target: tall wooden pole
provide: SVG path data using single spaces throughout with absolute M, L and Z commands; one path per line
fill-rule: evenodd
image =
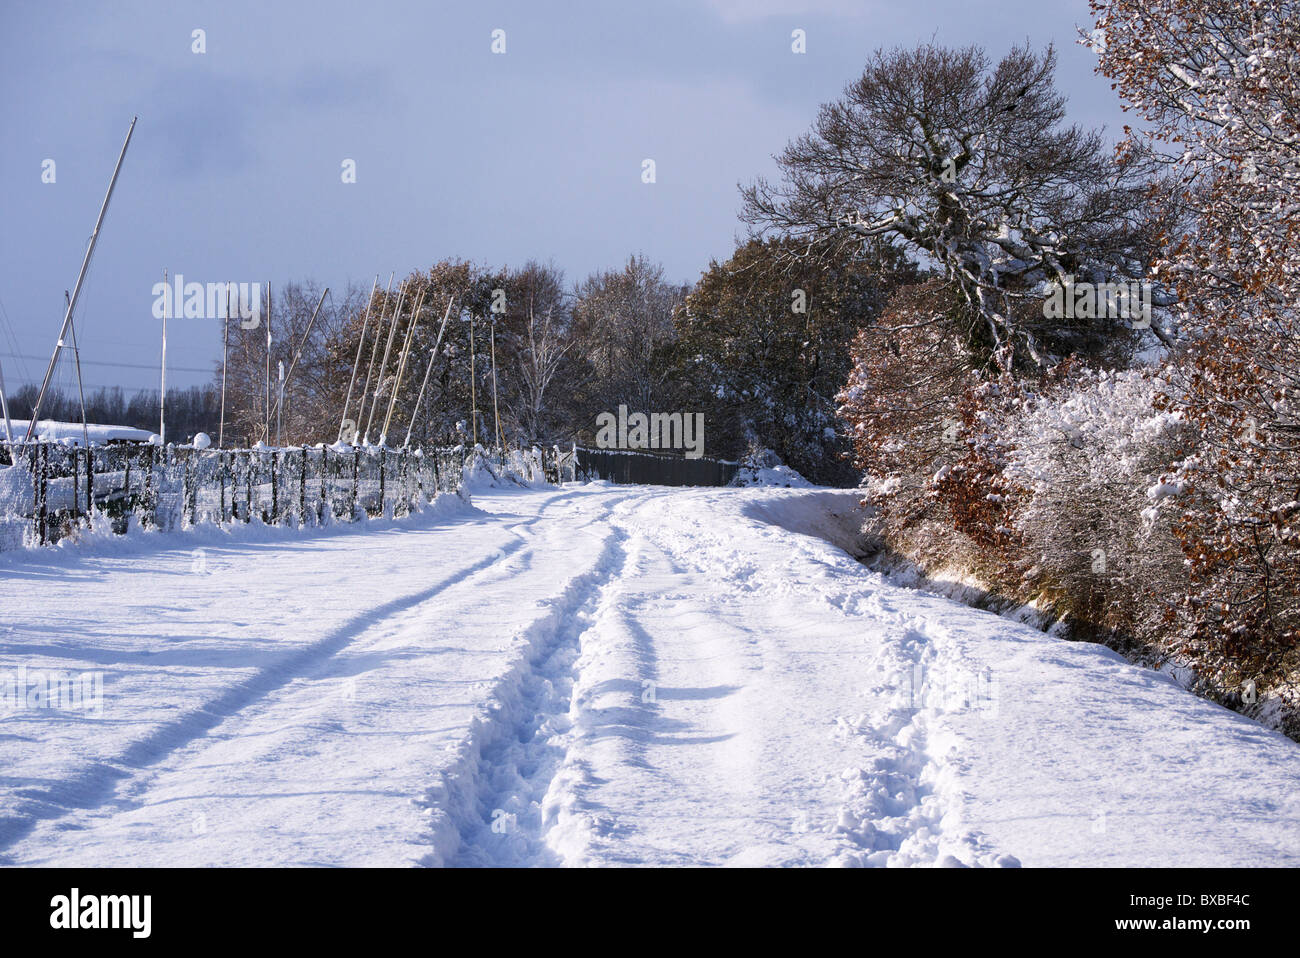
M 413 310 L 412 319 L 405 338 L 386 416 L 380 438 L 380 444 L 385 446 L 387 436 L 407 362 L 414 335 L 419 322 L 419 317 L 427 291 L 422 289 L 418 296 Z
M 32 412 L 25 440 L 30 440 L 34 432 L 39 416 L 40 409 L 54 371 L 60 350 L 79 297 L 104 219 L 137 119 L 133 117 L 123 146 L 112 175 L 108 189 L 89 241 L 87 249 L 77 280 L 70 298 L 54 351 L 48 366 Z
M 272 337 L 271 316 L 272 300 L 271 283 L 267 280 L 266 351 L 265 359 L 264 434 L 264 441 L 269 442 L 271 437 L 270 432 L 271 407 L 270 394 Z
M 226 283 L 226 296 L 225 317 L 223 327 L 223 359 L 218 443 L 218 449 L 223 448 L 224 434 L 224 415 L 225 409 L 228 357 L 228 341 L 230 310 L 230 283 Z
M 86 448 L 89 449 L 87 418 L 83 383 L 79 358 L 79 350 L 77 343 L 75 329 L 75 320 L 69 320 L 69 330 L 71 338 L 78 389 L 83 430 L 83 442 Z M 69 301 L 69 296 L 65 289 L 65 302 Z
M 341 441 L 357 373 L 364 347 L 366 333 L 368 328 L 368 318 L 377 288 L 378 275 L 377 273 L 371 291 L 363 316 L 363 324 L 346 395 L 337 438 Z
M 384 374 L 387 368 L 387 363 L 396 329 L 400 320 L 400 313 L 403 303 L 409 278 L 403 282 L 399 290 L 398 298 L 390 325 L 389 331 L 372 399 L 370 412 L 363 440 L 368 441 L 370 431 L 379 402 L 380 394 L 383 387 Z
M 277 444 L 279 432 L 278 422 L 284 398 L 285 389 L 307 342 L 319 312 L 330 289 L 326 286 L 319 301 L 309 320 L 306 328 L 292 357 L 288 372 L 284 374 L 282 362 L 280 366 L 281 373 L 280 380 L 279 397 L 276 403 L 275 410 L 277 421 Z
M 497 378 L 494 341 L 495 321 L 490 325 L 490 337 L 492 372 L 493 386 L 493 401 L 494 415 L 498 445 L 498 452 L 503 451 L 503 439 L 498 405 L 497 386 Z
M 365 409 L 375 362 L 378 352 L 379 343 L 382 336 L 384 321 L 390 297 L 391 287 L 395 272 L 390 272 L 390 279 L 386 287 L 385 298 L 376 328 L 374 341 L 368 366 L 366 380 L 361 394 L 356 423 L 359 427 L 364 417 Z
M 433 349 L 431 350 L 429 362 L 416 401 L 403 445 L 404 450 L 409 446 L 413 428 L 431 372 L 436 357 L 441 343 L 455 297 L 453 296 L 449 300 Z
M 476 366 L 474 336 L 474 314 L 471 309 L 469 321 L 471 361 L 471 429 L 472 443 L 476 446 L 478 441 L 477 426 L 476 383 Z
M 168 314 L 172 311 L 165 306 L 170 296 L 164 299 L 164 312 L 162 324 L 162 344 L 160 394 L 160 447 L 166 449 L 165 418 L 166 376 L 166 335 Z M 168 278 L 168 271 L 164 269 L 164 287 L 167 288 Z

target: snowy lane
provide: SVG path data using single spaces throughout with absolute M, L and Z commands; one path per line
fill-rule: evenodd
M 50 615 L 12 622 L 0 673 L 26 662 L 30 668 L 106 669 L 103 718 L 39 711 L 20 712 L 4 723 L 19 733 L 0 743 L 5 761 L 6 855 L 13 862 L 40 864 L 291 863 L 405 864 L 426 856 L 437 841 L 430 809 L 416 804 L 441 765 L 449 763 L 501 676 L 518 657 L 517 641 L 556 589 L 555 567 L 581 563 L 592 542 L 563 493 L 537 496 L 528 515 L 463 513 L 423 518 L 376 533 L 341 534 L 280 543 L 245 577 L 247 545 L 205 550 L 206 572 L 193 572 L 190 550 L 88 560 L 63 582 L 44 590 Z M 165 633 L 109 637 L 123 579 L 134 597 L 149 595 L 167 615 Z M 94 584 L 85 602 L 107 610 L 97 630 L 60 624 L 57 611 Z M 15 658 L 23 635 L 41 631 L 61 634 L 50 656 Z M 190 622 L 179 613 L 205 608 L 213 629 L 232 630 L 242 643 L 204 639 L 203 621 Z M 531 528 L 552 513 L 565 534 L 537 540 Z M 24 747 L 31 726 L 42 725 L 47 748 Z M 251 670 L 243 666 L 257 651 L 266 662 Z M 324 637 L 304 644 L 294 638 L 323 631 Z M 177 573 L 193 577 L 180 586 L 168 580 Z
M 882 672 L 880 658 L 898 659 L 896 647 L 844 610 L 844 585 L 860 587 L 865 571 L 819 539 L 806 539 L 752 520 L 734 507 L 773 495 L 755 491 L 743 500 L 726 491 L 634 502 L 616 510 L 614 521 L 629 535 L 629 569 L 609 588 L 600 617 L 582 636 L 565 769 L 550 797 L 560 811 L 549 839 L 567 864 L 938 864 L 952 851 L 969 863 L 996 864 L 999 858 L 977 832 L 960 829 L 944 835 L 937 825 L 949 808 L 926 779 L 932 771 L 911 711 L 896 705 L 899 669 Z M 852 509 L 852 494 L 819 493 L 805 498 L 815 514 Z M 868 722 L 861 712 L 864 700 L 882 703 Z M 867 689 L 868 681 L 884 677 L 885 685 Z
M 0 857 L 13 864 L 674 865 L 1275 865 L 1300 863 L 1300 754 L 1295 743 L 1188 693 L 1100 647 L 1055 641 L 1022 625 L 890 583 L 854 561 L 855 494 L 823 490 L 592 487 L 482 492 L 471 509 L 443 499 L 429 514 L 369 529 L 186 542 L 164 537 L 71 558 L 46 554 L 0 565 L 5 601 L 31 588 L 41 602 L 8 608 L 0 626 L 0 676 L 19 667 L 104 671 L 103 717 L 27 708 L 0 720 Z
M 498 831 L 482 826 L 462 863 L 972 865 L 1275 865 L 1300 863 L 1300 755 L 1294 742 L 1181 690 L 1163 675 L 1130 665 L 1104 647 L 1057 641 L 1020 624 L 890 583 L 853 561 L 854 495 L 783 490 L 696 490 L 636 497 L 616 507 L 610 521 L 620 538 L 616 568 L 579 616 L 560 662 L 547 662 L 544 679 L 551 690 L 519 751 L 545 754 L 546 791 L 509 773 L 493 802 L 500 813 L 527 807 Z

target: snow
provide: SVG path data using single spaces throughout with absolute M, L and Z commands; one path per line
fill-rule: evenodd
M 738 486 L 749 486 L 807 488 L 814 485 L 792 468 L 783 464 L 771 467 L 759 468 L 742 467 L 731 484 Z
M 149 431 L 126 426 L 91 424 L 85 426 L 91 442 L 100 444 L 113 440 L 125 440 L 143 442 L 149 441 L 151 435 Z M 36 438 L 59 441 L 75 445 L 81 445 L 83 438 L 83 428 L 81 423 L 70 423 L 51 420 L 38 420 L 35 434 Z M 30 420 L 14 419 L 10 421 L 15 440 L 21 439 L 26 433 Z M 0 437 L 2 437 L 3 423 L 0 421 Z
M 1300 865 L 1300 770 L 1296 744 L 1096 645 L 1064 642 L 1022 624 L 905 586 L 859 564 L 860 492 L 780 488 L 673 489 L 591 484 L 542 489 L 479 483 L 473 506 L 451 495 L 411 518 L 299 532 L 258 527 L 130 536 L 0 557 L 0 863 L 30 865 L 1160 865 Z M 102 676 L 102 711 L 15 707 L 4 682 L 21 669 Z
M 762 449 L 749 454 L 740 463 L 737 472 L 730 485 L 737 486 L 808 488 L 814 485 L 794 469 L 784 464 L 772 450 Z

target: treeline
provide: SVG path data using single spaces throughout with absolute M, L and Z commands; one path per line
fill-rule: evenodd
M 129 395 L 119 387 L 97 389 L 86 394 L 86 422 L 133 427 L 156 433 L 160 425 L 159 390 L 142 389 Z M 220 397 L 218 388 L 206 385 L 167 389 L 167 440 L 189 442 L 197 432 L 207 432 L 215 439 L 219 425 Z M 41 410 L 41 418 L 72 423 L 82 422 L 81 402 L 78 393 L 51 389 L 46 394 Z M 39 390 L 39 386 L 28 384 L 7 397 L 11 419 L 30 419 Z
M 594 441 L 598 413 L 618 411 L 705 413 L 705 455 L 734 459 L 754 448 L 768 448 L 814 479 L 840 484 L 855 480 L 835 420 L 835 396 L 849 370 L 849 341 L 875 316 L 900 274 L 870 265 L 847 247 L 826 262 L 790 261 L 788 242 L 755 240 L 724 264 L 713 263 L 694 287 L 668 282 L 662 267 L 634 254 L 622 267 L 596 273 L 571 286 L 554 265 L 532 262 L 517 268 L 489 268 L 459 260 L 445 260 L 369 291 L 353 288 L 328 297 L 311 323 L 322 292 L 310 283 L 281 289 L 271 312 L 269 353 L 265 325 L 246 330 L 236 318 L 228 323 L 226 443 L 314 443 L 354 435 L 358 441 L 423 444 L 530 445 Z M 289 377 L 279 400 L 281 364 Z

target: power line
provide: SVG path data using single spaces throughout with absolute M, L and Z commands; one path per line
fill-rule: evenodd
M 86 382 L 84 386 L 86 390 L 121 390 L 127 398 L 145 393 L 156 395 L 160 392 L 157 386 L 136 388 L 124 387 L 119 384 L 106 385 Z M 188 392 L 193 389 L 216 389 L 210 382 L 201 385 L 189 386 L 168 386 L 168 393 Z M 24 388 L 40 386 L 38 381 L 22 382 L 17 389 L 10 390 L 16 396 L 18 391 Z M 62 389 L 55 390 L 71 400 Z M 3 425 L 0 423 L 0 435 L 3 435 Z M 88 400 L 91 398 L 88 392 Z
M 104 366 L 122 368 L 153 370 L 157 369 L 157 365 L 125 363 L 106 361 L 95 361 L 82 359 L 82 365 Z M 169 371 L 180 371 L 200 373 L 214 373 L 214 368 L 206 368 L 184 367 L 169 365 Z M 0 358 L 9 358 L 33 360 L 38 360 L 42 357 L 12 353 L 0 353 Z

